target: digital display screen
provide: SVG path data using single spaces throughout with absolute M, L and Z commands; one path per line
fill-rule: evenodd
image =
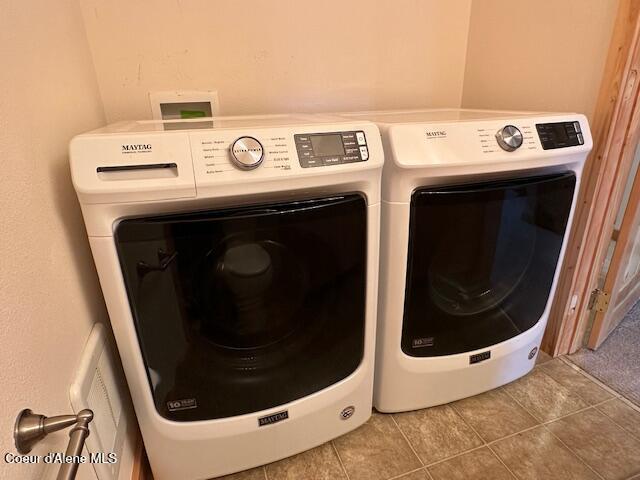
M 561 122 L 540 124 L 536 124 L 536 129 L 538 133 L 542 146 L 544 150 L 576 146 L 584 144 L 584 138 L 581 131 L 579 123 L 573 121 L 571 122 Z
M 555 135 L 557 143 L 564 143 L 568 142 L 569 138 L 564 125 L 563 123 L 557 123 L 553 125 Z
M 312 135 L 310 138 L 313 150 L 314 156 L 343 156 L 345 153 L 341 135 L 337 134 L 338 135 Z

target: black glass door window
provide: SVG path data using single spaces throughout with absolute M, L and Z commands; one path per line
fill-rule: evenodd
M 573 172 L 525 179 L 443 188 L 420 188 L 412 194 L 411 205 L 408 264 L 401 348 L 407 355 L 419 357 L 450 355 L 488 347 L 518 335 L 534 326 L 541 317 L 548 300 L 570 212 L 576 180 Z
M 130 304 L 156 407 L 161 415 L 171 420 L 188 421 L 228 417 L 267 409 L 308 395 L 336 383 L 355 371 L 363 357 L 365 317 L 366 261 L 366 202 L 360 194 L 321 199 L 127 220 L 118 223 L 115 236 Z

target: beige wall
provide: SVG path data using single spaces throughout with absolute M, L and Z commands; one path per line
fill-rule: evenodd
M 328 0 L 320 3 L 314 0 L 215 0 L 80 0 L 108 121 L 150 117 L 147 93 L 156 90 L 191 89 L 218 89 L 222 114 L 237 114 L 449 106 L 543 110 L 575 110 L 592 115 L 618 0 L 517 1 L 495 0 Z
M 218 89 L 222 114 L 276 113 L 290 111 L 322 111 L 460 105 L 471 0 L 244 0 L 80 0 L 108 120 L 151 118 L 146 92 L 157 90 L 190 89 Z
M 16 413 L 25 406 L 49 415 L 71 413 L 68 391 L 92 323 L 107 318 L 91 259 L 80 212 L 70 179 L 67 155 L 67 143 L 74 134 L 99 126 L 105 121 L 79 7 L 73 0 L 32 0 L 28 2 L 2 2 L 0 21 L 0 57 L 3 67 L 0 76 L 0 328 L 0 450 L 0 480 L 33 480 L 43 478 L 44 466 L 5 465 L 4 452 L 14 452 L 11 435 Z M 63 451 L 68 440 L 67 431 L 51 436 L 32 453 L 40 454 L 52 450 Z M 82 465 L 79 479 L 94 478 L 91 467 Z
M 611 35 L 618 0 L 547 0 L 525 1 L 501 0 L 474 0 L 472 5 L 462 105 L 468 108 L 575 111 L 592 116 Z

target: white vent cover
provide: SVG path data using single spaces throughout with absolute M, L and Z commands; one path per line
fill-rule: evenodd
M 103 324 L 95 323 L 83 352 L 78 372 L 70 390 L 71 405 L 75 413 L 89 407 L 94 413 L 94 418 L 90 426 L 90 434 L 86 441 L 86 449 L 90 454 L 105 453 L 105 463 L 92 463 L 98 480 L 109 480 L 130 479 L 133 461 L 137 431 L 129 397 L 119 364 L 116 360 L 112 344 L 107 337 Z M 117 463 L 108 463 L 108 456 L 111 452 L 117 455 Z

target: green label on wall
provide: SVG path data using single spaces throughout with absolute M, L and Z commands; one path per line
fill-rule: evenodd
M 184 119 L 195 118 L 206 117 L 206 113 L 204 111 L 192 110 L 181 110 L 180 113 L 181 118 Z

